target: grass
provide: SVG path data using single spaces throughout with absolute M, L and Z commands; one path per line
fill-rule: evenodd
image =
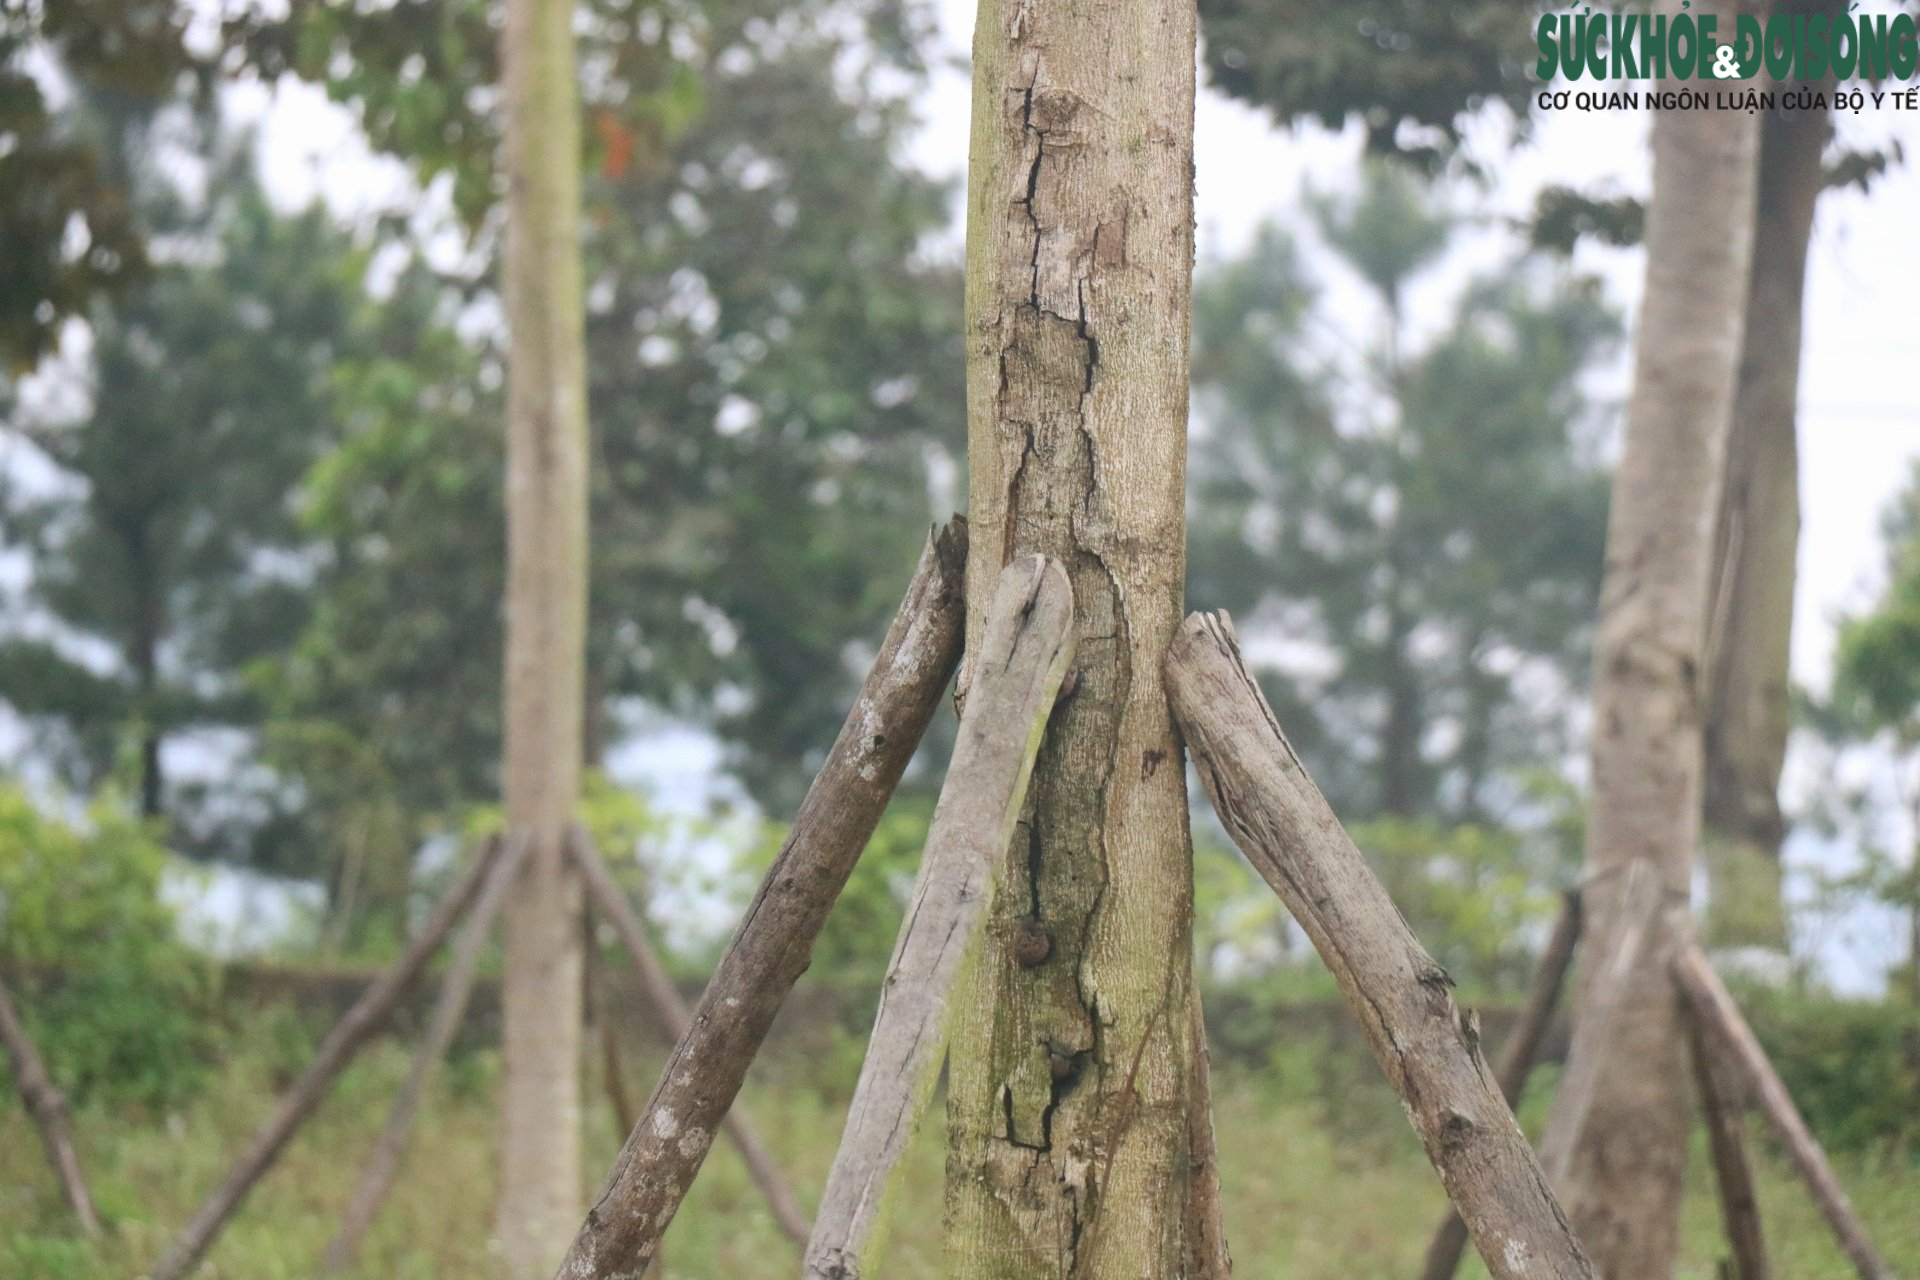
M 1442 1202 L 1436 1181 L 1378 1073 L 1364 1060 L 1301 1045 L 1261 1068 L 1223 1068 L 1216 1079 L 1216 1121 L 1236 1275 L 1264 1280 L 1411 1280 Z M 219 1065 L 209 1085 L 178 1110 L 149 1113 L 79 1109 L 75 1136 L 102 1210 L 116 1225 L 97 1245 L 75 1237 L 26 1115 L 16 1107 L 0 1108 L 0 1275 L 10 1280 L 127 1280 L 156 1258 L 298 1068 L 304 1043 L 261 1031 Z M 497 1054 L 486 1050 L 458 1057 L 429 1098 L 407 1170 L 364 1249 L 354 1280 L 427 1280 L 488 1275 Z M 351 1071 L 234 1220 L 200 1274 L 223 1280 L 308 1280 L 407 1064 L 404 1044 L 379 1042 Z M 721 1143 L 666 1239 L 669 1280 L 753 1280 L 797 1274 L 797 1252 L 779 1235 L 736 1157 Z M 751 1085 L 745 1103 L 809 1201 L 831 1158 L 853 1069 L 847 1054 L 831 1054 L 832 1088 L 795 1078 L 802 1068 L 793 1060 L 770 1062 Z M 1896 1273 L 1920 1277 L 1920 1180 L 1913 1162 L 1891 1155 L 1839 1158 L 1838 1171 Z M 1842 1280 L 1852 1272 L 1778 1153 L 1761 1147 L 1762 1203 L 1778 1280 Z M 940 1275 L 940 1135 L 936 1122 L 913 1148 L 884 1280 L 932 1280 Z M 1677 1280 L 1713 1280 L 1720 1249 L 1708 1169 L 1697 1135 L 1685 1206 L 1685 1250 Z M 617 1149 L 618 1137 L 597 1089 L 588 1094 L 585 1186 L 595 1185 Z M 1544 1111 L 1544 1083 L 1522 1110 L 1531 1122 Z M 1460 1275 L 1482 1280 L 1486 1272 L 1472 1259 Z

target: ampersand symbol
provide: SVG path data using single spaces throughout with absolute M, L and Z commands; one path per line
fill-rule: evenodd
M 1738 57 L 1736 49 L 1733 45 L 1727 44 L 1717 46 L 1712 67 L 1713 74 L 1718 78 L 1735 78 L 1739 75 Z

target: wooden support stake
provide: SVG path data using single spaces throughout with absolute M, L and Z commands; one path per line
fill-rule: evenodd
M 1449 975 L 1425 952 L 1300 763 L 1245 667 L 1227 615 L 1194 614 L 1182 625 L 1165 662 L 1171 705 L 1219 818 L 1249 860 L 1278 893 L 1330 968 L 1495 1280 L 1591 1280 L 1593 1269 L 1479 1052 L 1477 1021 L 1455 1008 Z
M 304 1072 L 255 1133 L 245 1153 L 201 1206 L 150 1274 L 147 1280 L 177 1280 L 193 1271 L 258 1180 L 268 1171 L 302 1123 L 315 1111 L 333 1082 L 390 1016 L 479 893 L 491 867 L 501 855 L 503 842 L 497 837 L 488 841 L 482 852 L 409 943 L 400 959 L 361 996 L 324 1040 Z
M 927 837 L 917 882 L 891 960 L 866 1055 L 806 1253 L 807 1280 L 851 1280 L 877 1275 L 897 1166 L 925 1114 L 945 1056 L 953 991 L 976 960 L 981 925 L 993 897 L 996 869 L 1011 841 L 1049 717 L 1075 650 L 1072 585 L 1059 562 L 1035 554 L 1002 569 L 985 625 L 954 753 Z
M 1674 972 L 1682 992 L 1696 1015 L 1728 1051 L 1729 1059 L 1741 1072 L 1769 1121 L 1773 1124 L 1826 1219 L 1863 1280 L 1894 1280 L 1894 1273 L 1876 1250 L 1827 1160 L 1732 997 L 1698 946 L 1687 946 L 1675 957 Z
M 587 891 L 597 911 L 608 920 L 637 969 L 644 992 L 666 1036 L 677 1039 L 686 1035 L 691 1021 L 690 1011 L 649 943 L 639 919 L 585 831 L 575 825 L 568 833 L 567 849 L 581 871 Z M 782 1231 L 798 1246 L 806 1243 L 808 1221 L 769 1150 L 737 1102 L 724 1116 L 722 1124 L 739 1151 L 756 1186 L 760 1189 Z
M 1770 1276 L 1752 1169 L 1747 1157 L 1741 1091 L 1720 1048 L 1718 1041 L 1689 1002 L 1687 1023 L 1692 1057 L 1700 1101 L 1714 1163 L 1723 1227 L 1732 1253 L 1724 1272 L 1725 1280 L 1768 1280 Z
M 1531 981 L 1520 1016 L 1502 1046 L 1495 1078 L 1509 1107 L 1517 1109 L 1563 989 L 1573 957 L 1581 925 L 1579 890 L 1569 890 L 1564 894 L 1561 910 Z M 1421 1280 L 1452 1280 L 1468 1240 L 1466 1225 L 1450 1204 L 1429 1245 Z
M 66 1100 L 54 1083 L 20 1019 L 5 984 L 0 984 L 0 1044 L 4 1044 L 11 1066 L 15 1087 L 33 1120 L 64 1195 L 85 1234 L 97 1237 L 103 1230 L 68 1131 Z
M 557 1275 L 566 1280 L 610 1280 L 643 1272 L 694 1176 L 780 1006 L 810 959 L 812 946 L 930 722 L 958 663 L 964 635 L 965 521 L 957 519 L 934 533 L 862 690 L 774 861 L 706 990 Z
M 1576 1015 L 1567 1067 L 1557 1085 L 1540 1151 L 1540 1161 L 1554 1187 L 1565 1188 L 1574 1154 L 1601 1083 L 1602 1065 L 1608 1058 L 1601 1048 L 1612 1041 L 1625 1007 L 1629 980 L 1660 923 L 1659 900 L 1661 893 L 1658 871 L 1647 860 L 1637 859 L 1627 865 L 1618 889 L 1624 901 L 1606 916 L 1622 934 L 1615 946 L 1588 946 L 1589 954 L 1611 957 L 1606 967 L 1586 976 Z M 1602 918 L 1591 900 L 1603 887 L 1590 879 L 1584 910 L 1594 918 Z
M 447 1053 L 465 1015 L 475 983 L 480 956 L 530 845 L 524 834 L 509 837 L 460 929 L 429 1025 L 417 1046 L 407 1076 L 392 1103 L 384 1128 L 370 1153 L 336 1234 L 324 1253 L 318 1269 L 323 1275 L 341 1272 L 350 1265 L 393 1185 L 406 1152 L 410 1132 L 428 1084 Z
M 1190 1039 L 1191 1048 L 1188 1108 L 1188 1147 L 1189 1175 L 1184 1234 L 1185 1274 L 1188 1280 L 1228 1280 L 1233 1269 L 1225 1227 L 1211 1098 L 1211 1062 L 1198 983 L 1192 990 Z

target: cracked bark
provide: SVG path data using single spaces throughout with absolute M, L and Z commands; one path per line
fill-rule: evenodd
M 806 1253 L 807 1280 L 851 1280 L 878 1275 L 895 1169 L 925 1114 L 945 1055 L 953 998 L 978 954 L 979 930 L 1019 815 L 1052 707 L 1074 651 L 1072 592 L 1059 562 L 1033 555 L 1002 573 L 986 627 L 965 714 L 925 845 L 918 881 L 890 963 L 868 1049 Z M 1026 954 L 1044 958 L 1037 945 Z
M 1184 487 L 1192 228 L 1192 133 L 1195 15 L 1191 1 L 1097 0 L 1072 7 L 1054 0 L 983 0 L 976 28 L 967 279 L 969 456 L 975 554 L 968 567 L 970 653 L 999 571 L 1017 555 L 1048 554 L 1068 568 L 1077 612 L 1078 676 L 1043 746 L 987 927 L 977 976 L 956 1013 L 949 1077 L 948 1274 L 955 1277 L 1182 1277 L 1189 1160 L 1191 860 L 1183 770 L 1161 683 L 1160 660 L 1180 618 L 1184 572 Z
M 1426 953 L 1299 761 L 1245 665 L 1227 616 L 1195 613 L 1180 630 L 1167 661 L 1167 685 L 1175 713 L 1213 807 L 1231 837 L 1299 922 L 1328 966 L 1494 1280 L 1589 1280 L 1595 1274 L 1479 1050 L 1478 1020 L 1456 1008 L 1451 979 Z

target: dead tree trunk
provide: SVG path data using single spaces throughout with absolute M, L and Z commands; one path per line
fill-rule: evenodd
M 676 1040 L 686 1035 L 693 1016 L 645 936 L 641 923 L 584 830 L 574 827 L 568 848 L 577 862 L 594 906 L 609 921 L 640 975 L 642 987 L 666 1036 Z M 791 1188 L 744 1110 L 737 1104 L 728 1110 L 722 1123 L 739 1152 L 753 1181 L 766 1199 L 778 1227 L 797 1245 L 805 1245 L 809 1223 Z
M 1581 1018 L 1592 974 L 1606 970 L 1621 902 L 1615 873 L 1637 861 L 1647 863 L 1667 902 L 1685 904 L 1701 826 L 1702 671 L 1714 521 L 1722 485 L 1752 257 L 1757 119 L 1741 111 L 1656 110 L 1652 122 L 1653 185 L 1645 236 L 1647 270 L 1621 460 L 1615 474 L 1594 662 L 1590 814 L 1586 843 L 1590 948 L 1580 972 Z M 1659 925 L 1665 909 L 1657 902 L 1646 921 L 1648 947 L 1627 974 L 1626 1009 L 1608 1040 L 1576 1046 L 1569 1072 L 1591 1051 L 1598 1087 L 1562 1188 L 1578 1234 L 1607 1280 L 1645 1280 L 1670 1274 L 1676 1257 L 1687 1127 L 1684 1033 L 1668 968 L 1682 937 Z M 1720 33 L 1731 39 L 1737 7 L 1733 0 L 1702 0 L 1691 7 L 1694 17 L 1717 16 Z
M 1195 614 L 1184 624 L 1167 660 L 1171 702 L 1208 795 L 1228 832 L 1305 930 L 1334 976 L 1495 1280 L 1589 1280 L 1595 1274 L 1479 1052 L 1477 1020 L 1457 1009 L 1451 997 L 1452 980 L 1425 952 L 1302 766 L 1245 667 L 1226 615 Z
M 613 1280 L 642 1274 L 700 1166 L 778 1009 L 809 960 L 813 943 L 889 800 L 959 662 L 965 615 L 962 576 L 967 546 L 966 523 L 957 520 L 931 537 L 912 583 L 846 723 L 800 807 L 792 828 L 664 1069 L 646 1108 L 626 1141 L 598 1201 L 581 1226 L 558 1276 L 565 1280 Z
M 405 1155 L 412 1125 L 430 1079 L 444 1058 L 463 1019 L 475 982 L 479 959 L 499 912 L 525 857 L 527 842 L 510 837 L 459 933 L 428 1028 L 418 1044 L 408 1074 L 389 1111 L 387 1121 L 369 1157 L 336 1234 L 323 1255 L 319 1270 L 324 1274 L 338 1273 L 350 1265 L 392 1187 Z
M 571 0 L 506 0 L 500 42 L 506 222 L 504 289 L 508 327 L 507 559 L 503 785 L 507 827 L 532 841 L 518 890 L 508 902 L 502 1006 L 503 1067 L 499 1174 L 495 1227 L 507 1280 L 544 1275 L 567 1245 L 580 1211 L 582 948 L 580 887 L 561 845 L 575 814 L 582 772 L 588 544 L 588 429 L 580 248 L 580 127 Z
M 302 1074 L 254 1135 L 247 1150 L 198 1210 L 149 1275 L 149 1280 L 179 1280 L 195 1268 L 260 1177 L 272 1166 L 302 1123 L 315 1111 L 336 1078 L 387 1020 L 477 896 L 501 850 L 501 840 L 492 840 L 411 941 L 399 961 L 365 992 L 327 1036 Z
M 1161 660 L 1182 614 L 1185 551 L 1184 494 L 1191 272 L 1195 11 L 1191 0 L 982 0 L 976 28 L 966 282 L 970 495 L 976 554 L 969 563 L 968 597 L 982 613 L 1002 568 L 1018 555 L 1047 554 L 1067 566 L 1077 607 L 1078 673 L 1037 761 L 1027 811 L 1001 873 L 976 980 L 956 1014 L 949 1075 L 948 1274 L 960 1280 L 1086 1276 L 1183 1276 L 1191 1139 L 1191 860 L 1183 770 L 1162 687 Z M 977 652 L 982 618 L 969 621 L 969 652 Z
M 1718 1046 L 1717 1038 L 1710 1035 L 1696 1011 L 1687 1019 L 1694 1073 L 1714 1164 L 1723 1228 L 1732 1254 L 1722 1280 L 1771 1280 L 1751 1165 L 1747 1157 L 1740 1091 Z
M 977 958 L 979 927 L 994 892 L 994 878 L 1013 834 L 1051 710 L 1074 653 L 1072 593 L 1063 567 L 1051 559 L 1032 555 L 1002 572 L 975 661 L 962 723 L 925 845 L 918 880 L 891 960 L 867 1051 L 806 1254 L 807 1280 L 851 1280 L 878 1275 L 897 1163 L 918 1130 L 945 1057 L 953 996 Z
M 1783 1143 L 1862 1280 L 1894 1280 L 1894 1272 L 1879 1255 L 1826 1158 L 1726 988 L 1698 947 L 1688 946 L 1674 959 L 1672 973 L 1693 1011 L 1739 1069 Z
M 50 1077 L 15 1008 L 4 984 L 0 984 L 0 1042 L 9 1057 L 15 1089 L 32 1117 L 64 1195 L 86 1235 L 99 1236 L 102 1228 L 68 1130 L 66 1101 Z
M 1517 1109 L 1563 989 L 1580 930 L 1580 896 L 1577 890 L 1564 894 L 1562 908 L 1534 974 L 1520 1015 L 1503 1045 L 1495 1079 L 1509 1107 Z M 1450 1204 L 1429 1246 L 1421 1280 L 1452 1280 L 1468 1241 L 1466 1225 Z

